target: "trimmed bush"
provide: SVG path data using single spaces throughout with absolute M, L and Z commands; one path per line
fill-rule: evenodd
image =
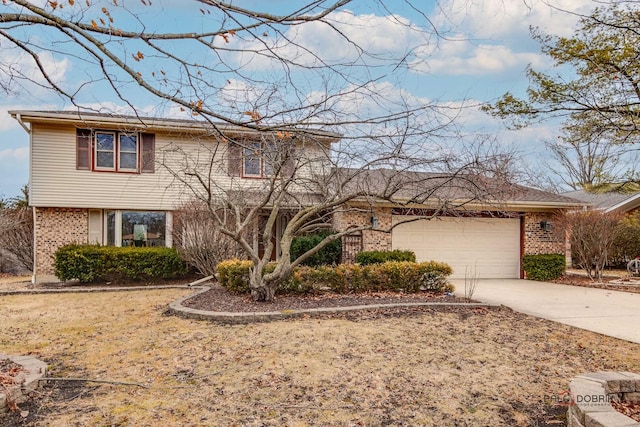
M 301 264 L 309 266 L 330 265 L 336 265 L 340 263 L 342 252 L 342 244 L 341 239 L 337 239 L 326 246 Z M 325 231 L 325 232 L 295 237 L 292 242 L 290 250 L 291 254 L 291 261 L 293 261 L 303 254 L 315 247 L 326 237 L 335 233 L 331 231 Z
M 82 282 L 109 281 L 121 282 L 131 280 L 135 281 L 179 278 L 186 275 L 188 271 L 185 264 L 180 258 L 176 250 L 171 248 L 151 247 L 117 247 L 93 245 L 81 245 L 71 244 L 60 248 L 55 252 L 54 267 L 55 275 L 62 281 L 72 280 L 76 279 Z
M 249 282 L 250 270 L 253 264 L 252 261 L 246 260 L 233 259 L 220 262 L 216 268 L 218 282 L 224 287 L 231 292 L 238 293 L 245 293 L 249 292 Z
M 358 253 L 356 257 L 356 263 L 363 265 L 379 264 L 392 261 L 396 261 L 400 262 L 404 261 L 411 262 L 416 262 L 415 252 L 408 250 L 396 250 L 392 251 L 363 251 Z
M 523 268 L 526 273 L 527 279 L 541 281 L 553 280 L 559 278 L 564 273 L 566 265 L 566 259 L 564 255 L 558 254 L 540 254 L 536 255 L 525 255 L 523 258 Z
M 428 291 L 436 293 L 443 293 L 454 289 L 447 281 L 447 277 L 452 274 L 452 268 L 447 264 L 433 261 L 421 263 L 404 262 L 390 262 L 368 265 L 342 264 L 335 267 L 325 266 L 312 267 L 302 266 L 295 269 L 291 277 L 279 287 L 278 293 L 296 293 L 300 294 L 319 293 L 330 291 L 343 294 L 350 293 L 377 292 L 388 291 L 411 293 L 422 291 Z M 218 280 L 222 286 L 233 292 L 249 293 L 249 273 L 252 266 L 251 261 L 229 260 L 218 264 Z

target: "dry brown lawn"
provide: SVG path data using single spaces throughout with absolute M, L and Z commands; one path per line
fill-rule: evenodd
M 566 389 L 570 377 L 586 371 L 603 370 L 640 371 L 640 346 L 501 309 L 452 312 L 427 311 L 411 315 L 392 316 L 370 313 L 344 318 L 302 319 L 236 326 L 183 319 L 163 314 L 168 303 L 188 291 L 182 290 L 152 290 L 118 293 L 0 296 L 0 350 L 14 354 L 33 354 L 51 365 L 50 376 L 132 382 L 146 387 L 87 383 L 58 399 L 45 390 L 25 421 L 25 425 L 78 426 L 246 426 L 379 426 L 383 425 L 494 426 L 538 425 L 552 409 L 544 397 Z M 563 425 L 547 416 L 548 425 Z

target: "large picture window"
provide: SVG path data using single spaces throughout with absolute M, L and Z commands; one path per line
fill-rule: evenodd
M 143 247 L 162 247 L 167 245 L 167 212 L 139 211 L 106 211 L 105 215 L 106 223 L 106 244 L 110 245 L 126 247 L 130 246 Z

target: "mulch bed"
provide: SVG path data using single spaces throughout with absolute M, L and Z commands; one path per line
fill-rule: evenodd
M 583 275 L 571 274 L 570 273 L 551 281 L 555 283 L 594 288 L 629 292 L 636 293 L 640 293 L 640 286 L 626 285 L 620 284 L 609 283 L 614 280 L 620 280 L 620 277 L 614 276 L 603 276 L 602 282 L 595 281 Z
M 217 284 L 213 284 L 210 290 L 193 297 L 184 302 L 184 306 L 196 309 L 218 312 L 267 312 L 287 310 L 299 310 L 319 308 L 328 308 L 367 305 L 402 303 L 427 303 L 464 302 L 464 299 L 455 297 L 424 292 L 413 294 L 404 294 L 387 292 L 356 294 L 342 294 L 326 293 L 319 295 L 277 295 L 274 301 L 268 302 L 254 302 L 249 294 L 232 294 Z

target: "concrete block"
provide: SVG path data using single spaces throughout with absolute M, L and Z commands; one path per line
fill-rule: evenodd
M 592 380 L 603 384 L 604 388 L 607 393 L 620 393 L 620 386 L 622 381 L 628 381 L 629 377 L 619 372 L 609 372 L 602 371 L 596 372 L 583 374 L 575 378 L 582 378 Z
M 624 402 L 640 402 L 640 392 L 629 392 L 627 393 L 622 393 Z
M 567 420 L 567 427 L 585 427 L 583 423 L 579 420 L 575 410 L 571 407 L 570 407 L 567 412 L 566 416 Z
M 599 382 L 582 378 L 574 378 L 570 383 L 569 389 L 575 401 L 573 407 L 578 421 L 584 424 L 586 415 L 597 412 L 615 412 L 609 401 L 609 398 L 602 384 Z
M 633 392 L 637 391 L 640 392 L 640 375 L 635 373 L 629 372 L 621 372 L 621 374 L 625 376 L 626 380 L 622 382 L 621 387 L 621 392 Z
M 602 412 L 598 413 L 592 413 L 585 416 L 585 427 L 639 427 L 640 425 L 632 419 L 618 412 Z

